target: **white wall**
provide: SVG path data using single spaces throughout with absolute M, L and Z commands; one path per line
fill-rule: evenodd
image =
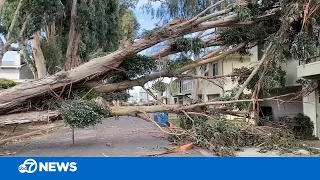
M 278 101 L 268 101 L 260 103 L 260 107 L 264 106 L 268 106 L 272 107 L 273 114 L 273 118 L 275 119 L 286 116 L 293 117 L 297 115 L 299 113 L 303 113 L 303 105 L 302 100 L 294 100 L 296 101 L 292 102 L 281 103 L 281 101 L 277 102 Z M 286 98 L 282 98 L 282 100 L 287 101 L 292 97 L 288 97 Z
M 297 77 L 297 68 L 299 65 L 299 61 L 295 60 L 290 60 L 285 63 L 283 63 L 281 67 L 282 67 L 282 70 L 286 71 L 286 84 L 284 84 L 288 87 L 289 86 L 294 86 L 299 85 L 296 82 L 298 78 Z
M 9 51 L 5 53 L 2 60 L 2 66 L 19 66 L 21 65 L 21 61 L 20 57 L 21 57 L 20 53 L 15 51 Z
M 317 121 L 317 102 L 316 97 L 319 97 L 315 94 L 317 94 L 318 90 L 315 91 L 308 95 L 310 96 L 308 96 L 303 98 L 303 111 L 304 115 L 308 116 L 314 124 L 314 134 L 319 137 L 320 134 L 316 131 L 318 131 L 318 127 L 319 123 Z
M 0 68 L 0 78 L 4 78 L 12 80 L 19 80 L 20 78 L 20 70 L 17 68 Z

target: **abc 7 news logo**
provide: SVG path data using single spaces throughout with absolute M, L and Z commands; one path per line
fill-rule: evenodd
M 37 170 L 37 166 L 38 166 L 36 161 L 32 159 L 28 159 L 24 161 L 24 163 L 19 166 L 18 169 L 20 173 L 33 173 Z

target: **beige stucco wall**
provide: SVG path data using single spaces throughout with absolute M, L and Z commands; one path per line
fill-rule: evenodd
M 235 56 L 232 58 L 226 58 L 223 62 L 223 74 L 225 75 L 230 74 L 232 73 L 234 68 L 248 67 L 249 66 L 253 65 L 254 63 L 252 62 L 250 57 L 246 57 L 242 58 L 242 61 L 240 61 L 240 56 Z M 233 83 L 231 78 L 224 78 L 225 86 L 224 84 L 224 89 L 226 92 L 231 90 L 232 89 L 236 86 L 237 86 L 237 83 L 234 82 Z
M 199 82 L 199 94 L 201 94 L 203 95 L 203 99 L 204 101 L 208 101 L 208 99 L 207 95 L 214 94 L 218 94 L 222 95 L 223 91 L 221 88 L 211 82 L 208 81 L 204 79 L 200 79 Z M 218 61 L 218 75 L 223 75 L 223 65 L 222 67 L 223 62 L 222 61 Z M 209 64 L 209 76 L 213 76 L 213 65 L 211 64 Z M 223 84 L 216 80 L 214 80 L 214 82 L 222 86 L 223 86 Z

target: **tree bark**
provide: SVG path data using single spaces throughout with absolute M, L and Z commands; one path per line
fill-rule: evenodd
M 238 100 L 243 92 L 244 90 L 250 82 L 252 79 L 258 72 L 263 63 L 267 60 L 267 57 L 271 48 L 274 45 L 271 43 L 270 42 L 267 48 L 265 53 L 264 54 L 257 67 L 255 67 L 255 68 L 250 75 L 246 80 L 241 87 L 237 92 L 235 96 L 235 99 Z
M 73 0 L 71 12 L 71 21 L 70 26 L 68 43 L 66 55 L 65 70 L 69 70 L 73 68 L 78 67 L 81 63 L 80 58 L 78 54 L 78 50 L 79 46 L 80 36 L 77 23 L 77 0 Z
M 53 23 L 45 25 L 46 38 L 48 42 L 55 43 L 56 41 L 56 31 L 55 22 L 53 22 Z
M 37 73 L 34 65 L 32 61 L 29 56 L 28 52 L 25 45 L 22 45 L 21 51 L 23 55 L 24 59 L 24 61 L 27 65 L 31 72 L 32 72 L 34 79 L 37 79 L 38 78 L 38 74 Z
M 58 119 L 60 115 L 61 114 L 57 111 L 33 111 L 31 112 L 21 113 L 5 115 L 6 116 L 0 116 L 0 126 L 16 124 L 34 123 L 39 122 L 50 122 Z
M 11 35 L 15 25 L 18 18 L 19 13 L 22 5 L 22 1 L 24 0 L 19 0 L 19 2 L 14 14 L 13 18 L 8 31 L 7 37 L 7 41 L 9 41 L 11 39 Z
M 4 4 L 5 4 L 6 0 L 0 0 L 0 7 L 1 9 Z
M 31 44 L 33 52 L 34 59 L 37 71 L 38 77 L 39 79 L 43 78 L 47 76 L 47 73 L 45 63 L 45 59 L 42 51 L 40 45 L 40 32 L 36 32 L 35 34 L 34 32 L 33 38 L 31 42 Z
M 0 38 L 0 60 L 2 64 L 2 60 L 4 55 L 6 51 L 5 52 L 5 47 L 3 46 L 5 46 L 2 40 Z

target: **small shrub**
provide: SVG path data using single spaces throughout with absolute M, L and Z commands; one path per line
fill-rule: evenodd
M 308 140 L 309 139 L 314 139 L 313 131 L 314 129 L 314 125 L 310 118 L 301 113 L 298 114 L 298 115 L 293 118 L 293 124 L 294 122 L 293 131 L 295 138 L 300 139 Z
M 3 78 L 0 78 L 0 89 L 7 89 L 17 85 L 17 83 L 11 80 Z
M 99 123 L 101 123 L 102 118 L 107 117 L 111 115 L 111 111 L 107 110 L 97 103 L 93 101 L 83 100 L 78 99 L 80 100 L 73 100 L 66 102 L 63 103 L 59 111 L 60 111 L 62 118 L 66 124 L 70 126 L 72 128 L 86 128 L 90 126 L 93 126 Z

